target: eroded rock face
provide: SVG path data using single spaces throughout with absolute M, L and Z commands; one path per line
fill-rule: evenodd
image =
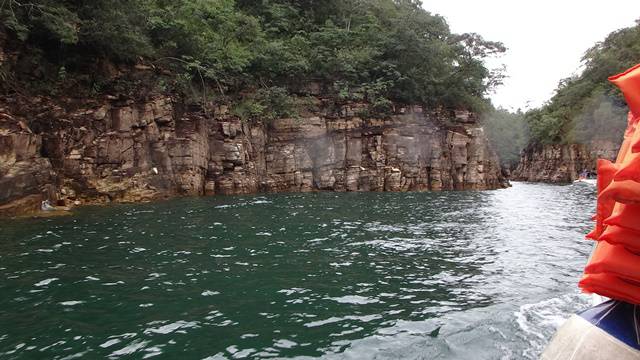
M 34 106 L 20 115 L 27 121 L 12 121 L 13 130 L 3 130 L 0 148 L 0 165 L 2 170 L 0 204 L 7 204 L 23 197 L 37 194 L 57 199 L 67 204 L 75 202 L 87 203 L 144 201 L 180 195 L 242 194 L 260 192 L 290 192 L 319 190 L 342 191 L 410 191 L 480 189 L 494 189 L 505 185 L 496 156 L 490 151 L 482 129 L 471 114 L 462 112 L 455 113 L 452 125 L 444 125 L 440 115 L 414 108 L 386 119 L 361 119 L 347 108 L 339 115 L 310 114 L 300 119 L 280 119 L 267 124 L 242 122 L 222 109 L 207 115 L 176 106 L 167 96 L 141 102 L 111 100 L 58 104 L 34 99 Z M 25 167 L 25 161 L 36 166 Z
M 41 138 L 30 130 L 24 121 L 6 113 L 6 109 L 0 107 L 0 213 L 9 216 L 33 212 L 39 210 L 41 201 L 46 198 L 55 199 L 56 195 L 56 184 L 53 169 L 49 160 L 40 156 Z
M 512 173 L 511 179 L 518 181 L 561 183 L 571 182 L 578 179 L 580 173 L 584 170 L 595 172 L 596 168 L 596 162 L 598 158 L 613 160 L 616 156 L 620 145 L 609 141 L 594 141 L 589 144 L 542 145 L 531 146 L 523 150 L 520 161 L 516 169 Z

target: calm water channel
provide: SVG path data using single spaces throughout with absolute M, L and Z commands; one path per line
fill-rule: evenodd
M 35 220 L 0 221 L 0 359 L 140 358 L 201 359 L 271 358 L 392 359 L 535 359 L 554 331 L 570 313 L 587 307 L 588 299 L 577 291 L 576 283 L 592 246 L 582 236 L 589 230 L 595 199 L 593 186 L 557 186 L 516 183 L 510 189 L 482 192 L 404 193 L 325 193 L 179 199 L 167 202 L 79 209 L 74 216 Z

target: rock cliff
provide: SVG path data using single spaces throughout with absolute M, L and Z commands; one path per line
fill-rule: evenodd
M 182 195 L 240 194 L 260 192 L 291 192 L 321 190 L 340 191 L 407 191 L 491 189 L 506 186 L 497 158 L 488 145 L 482 129 L 472 114 L 461 112 L 445 115 L 415 107 L 399 110 L 397 114 L 383 119 L 364 119 L 357 116 L 357 105 L 344 106 L 336 112 L 318 111 L 306 114 L 299 119 L 280 119 L 267 123 L 242 121 L 221 107 L 208 114 L 178 105 L 170 97 L 158 97 L 144 101 L 123 100 L 111 97 L 84 101 L 35 98 L 25 101 L 4 97 L 0 102 L 0 215 L 13 215 L 37 209 L 41 200 L 46 198 L 65 204 L 144 201 Z
M 43 199 L 57 196 L 53 169 L 49 160 L 39 155 L 42 144 L 41 137 L 35 134 L 27 127 L 25 122 L 19 120 L 6 113 L 0 107 L 0 214 L 7 215 L 17 215 L 24 212 L 26 208 L 33 208 L 38 206 Z
M 580 173 L 584 170 L 595 172 L 596 160 L 600 158 L 612 160 L 616 157 L 620 144 L 609 141 L 593 141 L 588 144 L 541 145 L 531 145 L 522 151 L 520 162 L 517 167 L 511 174 L 511 179 L 517 181 L 561 183 L 571 182 L 577 179 Z

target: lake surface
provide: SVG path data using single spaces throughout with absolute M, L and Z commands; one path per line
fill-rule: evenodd
M 595 210 L 595 189 L 587 185 L 567 186 L 515 183 L 511 189 L 481 192 L 406 193 L 323 193 L 177 199 L 160 203 L 81 208 L 70 217 L 0 221 L 0 359 L 113 358 L 226 359 L 245 358 L 428 359 L 536 359 L 558 325 L 573 312 L 586 308 L 589 302 L 576 285 L 592 245 L 582 238 L 591 226 L 589 218 Z

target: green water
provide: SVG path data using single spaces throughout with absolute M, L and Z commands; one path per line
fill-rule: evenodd
M 122 358 L 213 359 L 318 357 L 353 359 L 505 359 L 536 358 L 558 324 L 572 312 L 585 307 L 588 300 L 577 292 L 576 283 L 591 246 L 581 238 L 590 226 L 589 218 L 594 209 L 594 190 L 588 186 L 554 186 L 515 183 L 513 188 L 488 192 L 401 193 L 325 193 L 181 199 L 158 203 L 78 209 L 72 217 L 0 222 L 0 359 Z

